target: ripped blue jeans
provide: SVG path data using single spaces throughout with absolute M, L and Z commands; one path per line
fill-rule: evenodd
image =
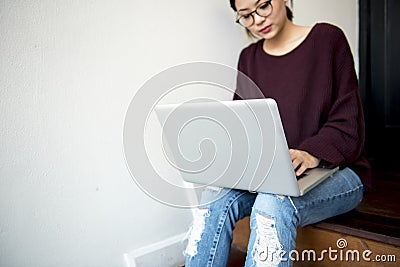
M 204 190 L 201 199 L 203 204 L 196 210 L 193 225 L 190 231 L 188 245 L 185 252 L 186 260 L 185 267 L 227 266 L 232 238 L 232 233 L 237 221 L 250 214 L 250 226 L 251 230 L 245 266 L 293 266 L 289 254 L 296 246 L 296 229 L 354 209 L 361 202 L 363 195 L 363 186 L 358 176 L 349 167 L 337 172 L 305 195 L 300 197 L 291 197 L 261 193 L 251 193 L 247 191 L 212 188 Z

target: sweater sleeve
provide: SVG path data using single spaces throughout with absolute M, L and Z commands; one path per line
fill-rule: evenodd
M 251 81 L 245 73 L 247 73 L 246 65 L 245 60 L 247 57 L 246 55 L 248 48 L 246 50 L 246 48 L 241 51 L 238 62 L 237 66 L 236 87 L 235 92 L 233 98 L 233 100 L 240 100 L 245 99 L 246 88 L 249 88 L 250 81 Z
M 251 44 L 246 48 L 241 51 L 237 67 L 237 72 L 236 87 L 235 92 L 233 96 L 233 100 L 250 99 L 265 98 L 265 97 L 261 90 L 248 74 L 249 74 L 249 54 L 255 53 L 254 52 L 256 44 Z
M 331 106 L 326 120 L 317 134 L 303 141 L 298 148 L 306 151 L 320 159 L 322 166 L 329 168 L 337 166 L 350 164 L 359 158 L 362 152 L 364 143 L 364 121 L 358 87 L 357 77 L 355 72 L 353 59 L 349 45 L 343 32 L 338 29 L 333 35 L 335 44 L 333 47 L 332 71 L 333 95 Z
M 237 66 L 236 86 L 236 88 L 233 96 L 233 100 L 239 100 L 243 99 L 243 90 L 244 86 L 243 83 L 243 79 L 240 74 L 241 73 L 243 72 L 244 66 L 242 56 L 243 58 L 243 49 L 240 54 Z

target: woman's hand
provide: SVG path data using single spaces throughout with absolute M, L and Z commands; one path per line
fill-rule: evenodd
M 309 168 L 313 168 L 318 166 L 321 160 L 317 158 L 305 151 L 293 149 L 290 149 L 290 154 L 294 170 L 296 171 L 296 176 L 300 176 L 305 170 Z

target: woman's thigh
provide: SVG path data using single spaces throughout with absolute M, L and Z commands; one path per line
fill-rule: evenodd
M 293 197 L 292 200 L 295 207 L 299 220 L 299 226 L 303 226 L 317 222 L 325 219 L 334 216 L 347 212 L 355 208 L 361 201 L 363 197 L 364 188 L 360 179 L 350 168 L 346 168 L 337 172 L 303 196 L 299 197 Z

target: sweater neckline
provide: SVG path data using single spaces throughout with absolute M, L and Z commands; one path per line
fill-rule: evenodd
M 310 31 L 301 43 L 288 52 L 281 55 L 273 55 L 266 52 L 263 48 L 264 39 L 260 40 L 259 44 L 259 48 L 264 55 L 273 58 L 282 58 L 288 56 L 292 54 L 297 50 L 301 48 L 310 38 L 310 37 L 313 33 L 315 29 L 319 23 L 317 23 L 313 25 Z

